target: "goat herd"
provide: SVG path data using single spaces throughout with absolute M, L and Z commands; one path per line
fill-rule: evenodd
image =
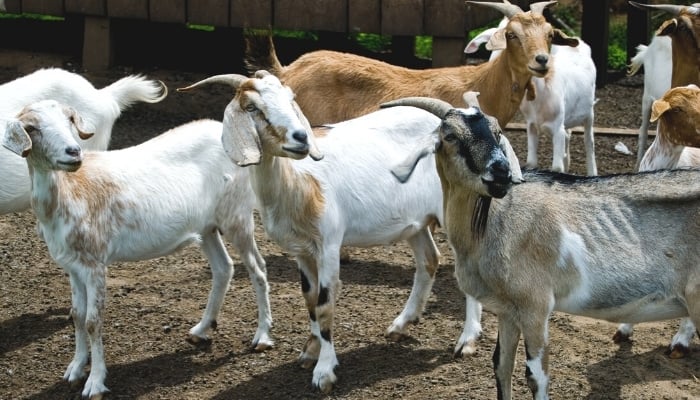
M 481 330 L 481 306 L 498 316 L 498 337 L 493 359 L 498 399 L 510 399 L 516 352 L 521 335 L 526 349 L 526 381 L 535 399 L 548 399 L 548 320 L 554 310 L 621 323 L 615 339 L 628 339 L 634 323 L 687 317 L 671 343 L 672 357 L 685 356 L 700 319 L 700 272 L 695 234 L 700 230 L 700 170 L 689 168 L 700 163 L 698 127 L 700 123 L 696 33 L 700 17 L 699 6 L 635 5 L 669 12 L 675 16 L 663 24 L 649 47 L 641 47 L 632 65 L 645 67 L 644 125 L 640 132 L 640 149 L 646 149 L 647 120 L 658 121 L 658 133 L 646 152 L 639 151 L 638 172 L 598 177 L 594 151 L 593 122 L 595 72 L 587 45 L 549 25 L 542 14 L 554 1 L 532 3 L 528 12 L 506 1 L 499 3 L 469 2 L 500 11 L 505 17 L 501 24 L 474 39 L 464 51 L 472 51 L 482 43 L 495 55 L 483 65 L 413 71 L 354 55 L 327 51 L 308 52 L 290 65 L 281 66 L 269 37 L 248 38 L 246 63 L 252 75 L 217 75 L 177 90 L 188 93 L 221 83 L 234 89 L 220 121 L 205 119 L 189 122 L 133 147 L 107 151 L 112 128 L 121 111 L 140 102 L 157 103 L 169 94 L 164 84 L 141 76 L 127 76 L 98 91 L 82 76 L 59 69 L 42 69 L 0 86 L 1 165 L 0 212 L 4 214 L 32 209 L 38 222 L 38 234 L 70 280 L 76 351 L 62 377 L 72 384 L 83 383 L 82 396 L 98 400 L 108 392 L 102 335 L 105 311 L 107 266 L 115 262 L 143 260 L 171 254 L 191 243 L 198 242 L 211 267 L 212 287 L 201 320 L 189 330 L 190 342 L 208 342 L 234 272 L 222 236 L 232 245 L 251 276 L 258 307 L 257 329 L 250 343 L 259 352 L 274 346 L 266 264 L 254 241 L 254 211 L 258 212 L 267 235 L 297 261 L 311 332 L 298 360 L 312 371 L 311 384 L 326 394 L 334 388 L 338 363 L 334 346 L 335 305 L 340 291 L 340 262 L 343 246 L 366 247 L 405 241 L 414 255 L 416 272 L 406 306 L 385 331 L 391 341 L 407 337 L 409 326 L 420 319 L 432 290 L 440 255 L 432 233 L 443 228 L 455 260 L 455 277 L 465 299 L 466 318 L 453 352 L 459 356 L 475 353 Z M 528 123 L 527 168 L 522 169 L 502 129 L 520 108 Z M 587 176 L 567 175 L 570 160 L 568 128 L 584 124 Z M 551 171 L 537 170 L 538 135 L 551 134 L 554 149 Z

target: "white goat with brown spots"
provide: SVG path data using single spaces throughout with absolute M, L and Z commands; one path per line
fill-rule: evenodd
M 12 118 L 26 106 L 41 100 L 52 99 L 75 109 L 94 133 L 92 140 L 85 143 L 84 148 L 91 150 L 106 150 L 110 142 L 113 125 L 123 110 L 137 102 L 156 103 L 165 98 L 168 90 L 162 82 L 150 80 L 138 75 L 132 75 L 122 78 L 103 88 L 97 89 L 86 79 L 80 75 L 58 68 L 44 68 L 0 85 L 0 118 Z M 0 165 L 2 165 L 2 179 L 0 179 L 0 214 L 27 210 L 30 206 L 30 183 L 26 161 L 3 148 L 0 148 Z
M 413 287 L 403 310 L 386 331 L 388 338 L 397 340 L 406 334 L 407 325 L 419 319 L 430 294 L 440 256 L 428 226 L 433 222 L 442 223 L 442 192 L 434 165 L 426 163 L 415 172 L 422 178 L 414 184 L 400 185 L 388 171 L 388 167 L 410 153 L 416 141 L 433 131 L 439 125 L 439 119 L 430 113 L 410 107 L 378 111 L 352 120 L 317 128 L 313 131 L 293 99 L 293 93 L 274 76 L 260 70 L 253 79 L 238 75 L 215 76 L 194 84 L 187 89 L 214 82 L 230 84 L 236 88 L 235 96 L 225 109 L 223 141 L 227 154 L 240 166 L 250 166 L 252 186 L 261 204 L 260 212 L 267 234 L 296 259 L 301 273 L 302 291 L 309 311 L 311 334 L 300 356 L 301 365 L 308 368 L 314 365 L 312 385 L 328 393 L 336 381 L 334 370 L 338 364 L 333 341 L 335 301 L 340 290 L 339 261 L 341 246 L 369 247 L 405 240 L 413 250 L 416 266 Z M 465 327 L 480 326 L 478 316 L 469 314 Z
M 425 137 L 412 155 L 392 170 L 400 181 L 410 183 L 419 177 L 412 172 L 421 166 L 420 159 L 434 153 L 438 171 L 444 190 L 445 229 L 455 255 L 455 275 L 462 291 L 474 297 L 498 317 L 498 337 L 493 359 L 498 399 L 509 400 L 512 396 L 512 377 L 519 339 L 522 333 L 526 354 L 526 380 L 535 400 L 548 399 L 548 322 L 552 312 L 556 311 L 619 322 L 645 322 L 689 316 L 695 324 L 700 323 L 700 248 L 696 243 L 700 230 L 700 169 L 670 170 L 596 177 L 583 177 L 545 172 L 524 172 L 524 183 L 511 186 L 511 173 L 520 167 L 511 162 L 510 168 L 496 142 L 501 128 L 477 108 L 456 111 L 450 104 L 434 99 L 415 98 L 395 101 L 386 105 L 399 106 L 413 105 L 430 111 L 444 119 L 439 129 Z
M 79 115 L 75 111 L 52 100 L 45 100 L 26 107 L 16 118 L 0 126 L 0 143 L 18 155 L 26 157 L 32 181 L 32 205 L 51 256 L 69 274 L 72 294 L 71 314 L 75 327 L 75 354 L 63 377 L 69 382 L 76 383 L 85 377 L 85 367 L 90 360 L 90 372 L 82 392 L 83 396 L 99 400 L 108 390 L 104 383 L 106 372 L 102 335 L 106 290 L 107 266 L 116 261 L 136 261 L 168 255 L 191 243 L 198 242 L 209 261 L 212 273 L 212 287 L 202 320 L 189 331 L 191 342 L 209 341 L 208 332 L 214 328 L 233 274 L 232 262 L 221 239 L 220 232 L 232 243 L 247 268 L 255 289 L 258 306 L 258 326 L 252 345 L 260 351 L 273 345 L 269 333 L 272 321 L 270 312 L 265 264 L 257 249 L 254 237 L 253 209 L 256 203 L 247 170 L 232 165 L 221 144 L 222 123 L 209 120 L 199 120 L 175 128 L 137 146 L 115 151 L 83 153 L 73 135 L 88 138 Z
M 515 115 L 528 88 L 532 89 L 530 80 L 533 76 L 544 77 L 550 68 L 550 44 L 576 46 L 579 40 L 570 38 L 547 22 L 542 14 L 544 9 L 557 1 L 536 2 L 530 5 L 530 11 L 526 12 L 516 5 L 509 3 L 466 1 L 470 4 L 496 9 L 509 19 L 507 26 L 496 33 L 489 42 L 488 48 L 503 50 L 502 56 L 495 60 L 478 65 L 414 70 L 351 54 L 323 50 L 306 53 L 287 66 L 282 66 L 275 53 L 271 38 L 248 37 L 246 60 L 248 71 L 267 70 L 277 76 L 295 92 L 297 102 L 312 125 L 345 121 L 377 110 L 380 103 L 398 98 L 410 96 L 425 96 L 438 98 L 453 104 L 462 104 L 462 96 L 465 91 L 481 92 L 481 103 L 485 111 L 496 117 L 503 126 Z

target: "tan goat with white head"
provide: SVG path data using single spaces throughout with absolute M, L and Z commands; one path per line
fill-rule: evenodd
M 508 25 L 494 34 L 487 47 L 494 50 L 503 50 L 503 54 L 498 59 L 478 65 L 416 70 L 392 65 L 362 56 L 325 50 L 311 52 L 303 55 L 287 66 L 282 66 L 277 58 L 270 37 L 262 41 L 249 36 L 246 60 L 249 71 L 267 70 L 277 76 L 295 92 L 297 102 L 312 125 L 337 122 L 360 116 L 378 109 L 380 103 L 403 97 L 416 96 L 426 96 L 441 99 L 454 105 L 461 104 L 464 91 L 481 91 L 480 102 L 484 110 L 498 119 L 502 127 L 515 115 L 528 88 L 532 89 L 530 81 L 531 76 L 543 77 L 547 74 L 551 65 L 550 58 L 550 44 L 577 46 L 579 40 L 570 38 L 547 22 L 542 14 L 544 8 L 557 2 L 551 1 L 532 3 L 528 12 L 509 2 L 500 3 L 467 1 L 472 4 L 496 9 L 509 18 Z

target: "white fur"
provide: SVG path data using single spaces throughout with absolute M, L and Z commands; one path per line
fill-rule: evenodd
M 39 69 L 32 73 L 0 85 L 0 118 L 12 118 L 25 106 L 44 99 L 54 99 L 77 110 L 95 134 L 92 140 L 85 143 L 85 148 L 92 150 L 106 150 L 110 141 L 112 127 L 122 111 L 136 102 L 156 103 L 167 95 L 167 90 L 161 82 L 154 81 L 135 75 L 125 77 L 104 88 L 98 90 L 81 75 L 57 68 Z M 0 165 L 4 166 L 0 182 L 0 214 L 23 211 L 30 207 L 30 185 L 26 162 L 21 158 L 0 147 Z
M 115 151 L 88 151 L 83 154 L 73 136 L 78 133 L 59 103 L 49 100 L 28 106 L 18 118 L 22 128 L 13 130 L 11 125 L 1 126 L 0 139 L 8 136 L 8 131 L 20 136 L 28 132 L 32 147 L 27 156 L 32 182 L 32 203 L 51 256 L 70 276 L 72 296 L 72 315 L 75 326 L 75 355 L 63 378 L 74 384 L 85 377 L 84 367 L 90 361 L 90 374 L 82 392 L 85 397 L 99 397 L 107 391 L 104 382 L 106 371 L 101 333 L 106 295 L 106 267 L 116 261 L 142 260 L 167 255 L 193 242 L 199 242 L 210 263 L 213 283 L 208 302 L 201 321 L 189 331 L 193 341 L 208 340 L 207 333 L 213 328 L 233 275 L 233 264 L 221 239 L 220 232 L 236 248 L 254 284 L 258 306 L 258 327 L 252 344 L 260 350 L 273 345 L 268 333 L 272 323 L 269 305 L 265 264 L 255 245 L 253 215 L 255 197 L 250 184 L 248 170 L 234 166 L 224 152 L 221 142 L 221 122 L 207 120 L 195 121 L 173 129 L 137 146 Z

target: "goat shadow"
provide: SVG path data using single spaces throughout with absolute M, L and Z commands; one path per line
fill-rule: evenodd
M 72 322 L 69 316 L 69 308 L 50 308 L 42 313 L 26 313 L 2 322 L 0 326 L 0 356 L 26 346 L 36 343 L 41 339 L 51 337 L 54 333 L 72 325 Z

